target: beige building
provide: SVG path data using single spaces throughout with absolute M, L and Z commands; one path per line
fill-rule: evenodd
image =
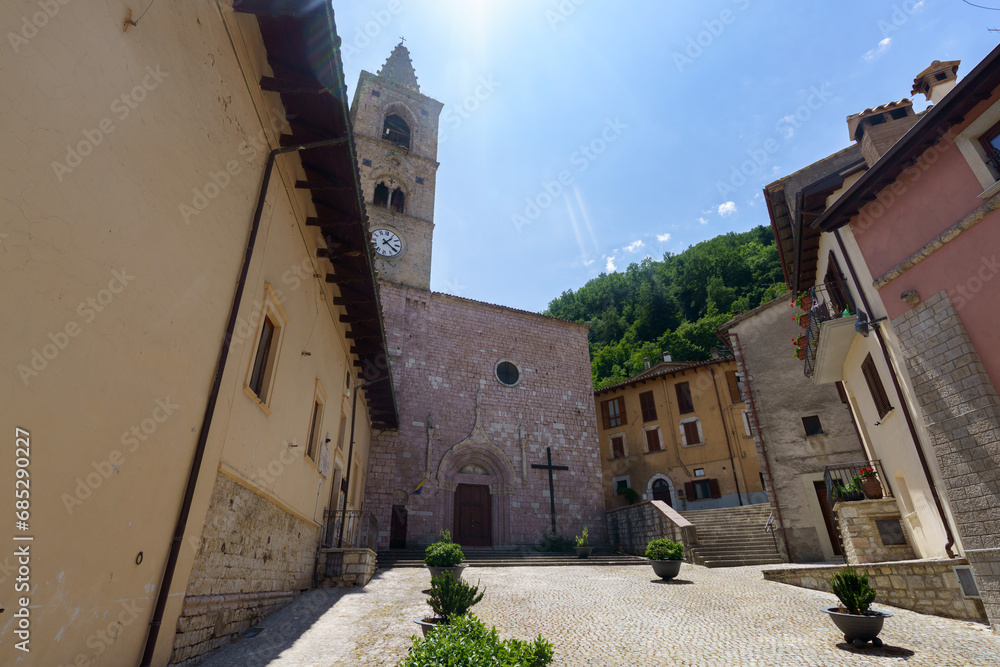
M 662 500 L 678 510 L 698 510 L 768 502 L 735 363 L 732 359 L 714 359 L 703 363 L 673 362 L 667 353 L 661 362 L 623 383 L 594 392 L 597 413 L 606 505 L 610 508 L 625 504 L 624 490 L 631 487 L 642 500 Z
M 31 492 L 25 530 L 28 570 L 19 576 L 12 556 L 1 557 L 0 664 L 179 664 L 235 637 L 256 619 L 312 585 L 327 508 L 362 508 L 371 429 L 397 426 L 373 266 L 332 11 L 328 4 L 280 3 L 288 15 L 271 15 L 270 3 L 242 2 L 236 14 L 228 3 L 160 5 L 136 24 L 128 24 L 129 4 L 115 1 L 99 5 L 56 3 L 42 26 L 28 18 L 4 70 L 5 105 L 0 110 L 3 153 L 11 166 L 1 181 L 3 306 L 12 319 L 5 332 L 0 394 L 6 429 L 23 434 Z M 4 14 L 15 18 L 38 9 L 3 1 Z M 11 599 L 15 575 L 28 579 L 23 596 Z M 13 475 L 4 475 L 0 492 L 13 498 Z

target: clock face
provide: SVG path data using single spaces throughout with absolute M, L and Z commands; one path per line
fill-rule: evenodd
M 394 232 L 388 229 L 376 229 L 372 234 L 372 242 L 376 253 L 380 256 L 388 258 L 397 256 L 401 253 L 402 247 L 402 242 L 399 236 Z

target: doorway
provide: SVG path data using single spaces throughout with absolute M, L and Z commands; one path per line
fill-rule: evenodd
M 665 502 L 668 506 L 672 506 L 670 487 L 669 483 L 665 480 L 661 478 L 654 481 L 652 485 L 652 499 Z
M 453 533 L 455 542 L 463 546 L 492 546 L 491 519 L 491 498 L 488 485 L 459 484 L 455 492 L 454 527 Z
M 390 535 L 389 547 L 393 549 L 401 549 L 406 547 L 407 517 L 407 510 L 404 505 L 392 505 Z
M 815 492 L 822 512 L 834 555 L 839 556 L 843 555 L 839 533 L 836 529 L 834 517 L 828 501 L 825 482 L 821 481 L 814 481 Z

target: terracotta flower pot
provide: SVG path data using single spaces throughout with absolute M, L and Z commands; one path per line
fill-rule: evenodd
M 796 352 L 796 355 L 799 360 L 804 360 L 806 356 L 806 350 L 803 348 L 798 348 Z
M 795 339 L 795 345 L 799 348 L 804 349 L 807 345 L 808 339 L 804 336 Z
M 798 316 L 798 323 L 801 328 L 808 328 L 809 324 L 809 320 L 810 318 L 808 313 L 804 313 Z
M 812 303 L 812 296 L 808 295 L 803 296 L 801 301 L 800 306 L 803 310 L 808 311 L 811 309 Z
M 883 496 L 883 492 L 880 484 L 876 477 L 872 476 L 861 477 L 861 486 L 867 499 L 881 499 Z

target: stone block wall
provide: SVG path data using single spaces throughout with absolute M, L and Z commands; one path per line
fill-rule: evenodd
M 964 551 L 970 563 L 994 632 L 1000 632 L 1000 399 L 946 291 L 941 291 L 897 318 L 893 322 L 933 446 Z
M 644 556 L 647 544 L 654 539 L 667 538 L 680 542 L 687 547 L 697 545 L 697 532 L 694 525 L 662 501 L 642 501 L 630 506 L 608 510 L 607 515 L 607 526 L 609 542 L 614 547 L 619 547 L 629 554 Z
M 912 537 L 901 516 L 895 499 L 890 497 L 876 500 L 865 500 L 837 503 L 833 509 L 837 522 L 847 562 L 853 564 L 872 563 L 915 559 L 916 555 L 912 547 Z M 877 524 L 877 520 L 898 520 L 907 543 L 901 545 L 883 544 Z
M 970 564 L 966 559 L 936 559 L 887 562 L 858 568 L 868 574 L 870 582 L 877 591 L 876 604 L 885 604 L 922 613 L 975 622 L 987 622 L 987 617 L 981 600 L 974 598 L 966 598 L 953 568 Z M 829 583 L 830 579 L 843 565 L 823 565 L 819 566 L 798 566 L 763 570 L 764 579 L 824 592 L 832 592 Z
M 326 588 L 363 586 L 369 582 L 374 575 L 377 568 L 377 561 L 375 552 L 366 548 L 342 549 L 320 549 L 317 564 L 318 577 L 317 582 L 319 588 Z
M 217 477 L 200 546 L 189 581 L 182 612 L 177 626 L 171 664 L 183 664 L 232 641 L 255 622 L 285 605 L 301 591 L 311 587 L 320 528 L 287 512 L 272 501 L 221 473 Z

